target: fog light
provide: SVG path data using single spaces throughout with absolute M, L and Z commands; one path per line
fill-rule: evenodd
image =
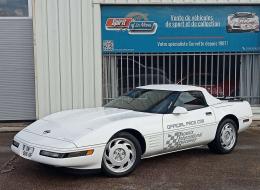
M 53 158 L 64 158 L 65 154 L 63 153 L 50 152 L 50 151 L 41 150 L 40 153 L 40 155 Z
M 86 151 L 82 151 L 76 152 L 68 153 L 66 157 L 70 158 L 73 157 L 78 157 L 83 156 L 92 155 L 94 151 L 94 149 L 91 149 Z
M 66 157 L 68 158 L 75 157 L 85 156 L 86 155 L 86 151 L 81 151 L 79 152 L 74 152 L 68 153 Z
M 90 149 L 90 150 L 76 152 L 66 153 L 59 153 L 53 152 L 42 150 L 40 151 L 40 155 L 53 158 L 69 158 L 76 157 L 85 156 L 92 155 L 94 153 L 94 149 Z

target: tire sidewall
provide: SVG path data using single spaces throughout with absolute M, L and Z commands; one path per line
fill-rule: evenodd
M 221 154 L 222 152 L 223 154 L 231 152 L 235 147 L 237 143 L 238 138 L 237 125 L 233 120 L 229 119 L 225 119 L 225 120 L 221 122 L 217 130 L 216 137 L 216 145 L 219 147 L 217 147 Z M 221 143 L 221 132 L 223 128 L 227 123 L 231 123 L 234 127 L 235 129 L 235 133 L 236 137 L 235 142 L 232 148 L 228 150 L 224 148 L 223 147 Z
M 102 156 L 102 164 L 101 168 L 102 170 L 107 176 L 112 177 L 122 177 L 127 175 L 131 173 L 140 162 L 141 158 L 142 150 L 141 152 L 141 147 L 139 141 L 134 136 L 129 133 L 125 132 L 121 132 L 115 135 L 109 140 L 107 144 L 112 140 L 116 138 L 123 138 L 127 139 L 132 142 L 135 147 L 136 151 L 136 159 L 134 163 L 131 168 L 124 172 L 118 173 L 112 171 L 108 168 L 106 166 L 104 162 L 104 158 Z M 105 147 L 103 155 L 105 153 L 106 149 Z

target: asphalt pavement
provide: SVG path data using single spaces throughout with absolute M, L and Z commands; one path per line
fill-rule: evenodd
M 240 134 L 236 149 L 231 154 L 223 155 L 218 155 L 210 152 L 206 147 L 174 153 L 143 160 L 134 172 L 127 177 L 119 178 L 108 178 L 101 173 L 89 174 L 74 174 L 69 172 L 35 163 L 18 157 L 13 154 L 10 149 L 10 144 L 15 133 L 0 133 L 0 190 L 7 190 L 34 189 L 41 190 L 45 189 L 52 190 L 68 190 L 72 189 L 91 190 L 113 189 L 118 190 L 132 190 L 136 189 L 141 190 L 146 190 L 150 189 L 157 190 L 171 190 L 192 189 L 201 190 L 205 189 L 216 190 L 260 190 L 260 127 L 254 127 Z

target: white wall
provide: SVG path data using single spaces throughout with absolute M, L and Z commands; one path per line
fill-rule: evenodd
M 101 47 L 101 21 L 100 4 L 192 4 L 208 4 L 255 3 L 260 3 L 260 0 L 168 0 L 33 0 L 34 45 L 36 85 L 37 118 L 62 110 L 98 106 L 102 105 L 102 69 L 101 65 L 102 60 Z
M 100 106 L 102 101 L 101 88 L 102 88 L 101 79 L 101 46 L 100 15 L 100 9 L 98 5 L 92 5 L 91 0 L 34 0 L 33 5 L 34 35 L 34 48 L 36 71 L 36 85 L 37 119 L 49 114 L 62 110 L 96 106 Z

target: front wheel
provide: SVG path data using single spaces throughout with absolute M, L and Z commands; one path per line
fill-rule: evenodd
M 225 120 L 221 122 L 217 130 L 217 132 L 215 138 L 212 142 L 208 144 L 209 149 L 216 153 L 225 154 L 229 153 L 233 150 L 236 145 L 237 141 L 237 129 L 238 127 L 234 121 L 230 119 L 225 119 Z
M 128 133 L 122 132 L 113 137 L 107 144 L 104 151 L 102 163 L 102 168 L 103 172 L 109 176 L 114 177 L 120 177 L 125 176 L 129 174 L 135 169 L 136 165 L 140 162 L 141 158 L 141 148 L 140 144 L 136 138 L 132 135 Z

